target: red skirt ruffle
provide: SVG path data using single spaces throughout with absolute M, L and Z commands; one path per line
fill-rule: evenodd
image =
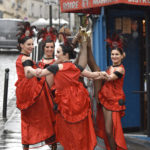
M 25 78 L 18 80 L 15 85 L 16 85 L 16 93 L 17 103 L 16 101 L 17 109 L 18 107 L 21 111 L 22 110 L 29 108 L 32 105 L 37 101 L 39 96 L 40 96 L 41 92 L 42 91 L 45 84 L 45 77 L 42 77 L 40 81 L 35 77 L 34 77 L 30 79 Z
M 124 136 L 122 127 L 121 122 L 121 113 L 123 112 L 112 112 L 113 128 L 113 133 L 116 145 L 117 145 L 117 150 L 127 150 L 127 148 Z M 100 137 L 105 140 L 104 141 L 107 149 L 108 150 L 110 150 L 110 148 L 107 137 L 105 131 L 105 124 L 102 108 L 101 104 L 100 106 L 99 104 L 97 110 L 96 125 L 96 135 Z
M 54 93 L 56 94 L 55 101 L 58 105 L 58 109 L 65 120 L 71 123 L 75 123 L 80 121 L 84 119 L 88 115 L 90 108 L 90 100 L 88 92 L 83 86 L 81 83 L 77 84 L 79 85 L 66 87 L 62 90 L 58 90 Z
M 30 145 L 40 143 L 38 142 L 46 141 L 46 144 L 50 144 L 55 142 L 55 131 L 54 127 L 55 121 L 55 117 L 53 111 L 49 102 L 49 95 L 45 86 L 44 86 L 39 97 L 37 99 L 36 104 L 35 102 L 32 106 L 25 110 L 21 110 L 21 121 L 22 139 L 22 144 L 28 144 Z
M 99 100 L 102 105 L 107 109 L 113 111 L 121 111 L 126 109 L 125 105 L 121 105 L 119 104 L 119 100 L 123 100 L 125 103 L 125 95 L 123 91 L 121 90 L 117 90 L 113 88 L 111 84 L 106 84 L 108 85 L 104 85 L 99 93 Z
M 51 100 L 48 87 L 44 77 L 39 81 L 38 81 L 36 77 L 34 77 L 30 79 L 23 78 L 22 80 L 18 80 L 16 84 L 17 107 L 21 110 L 21 122 L 22 144 L 33 145 L 32 147 L 34 147 L 33 143 L 34 144 L 37 144 L 41 142 L 45 141 L 45 144 L 51 144 L 55 142 L 55 130 L 54 126 L 55 122 L 55 117 L 54 113 L 52 109 Z
M 57 114 L 56 119 L 56 133 L 57 141 L 59 141 L 63 146 L 65 150 L 93 150 L 96 145 L 97 141 L 96 142 L 96 137 L 95 132 L 93 127 L 93 123 L 91 117 L 91 113 L 89 112 L 86 118 L 77 123 L 69 123 L 62 117 L 60 113 Z

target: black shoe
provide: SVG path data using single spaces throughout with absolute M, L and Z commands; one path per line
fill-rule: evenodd
M 57 150 L 57 144 L 55 142 L 53 145 L 52 143 L 51 150 Z
M 23 150 L 29 150 L 29 145 L 24 145 L 23 143 Z

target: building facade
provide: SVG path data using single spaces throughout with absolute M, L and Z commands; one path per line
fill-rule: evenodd
M 24 20 L 26 20 L 32 23 L 33 22 L 40 18 L 49 19 L 50 13 L 49 5 L 45 2 L 50 0 L 0 0 L 0 18 L 16 18 Z M 61 13 L 60 10 L 59 0 L 56 0 L 56 4 L 52 5 L 52 18 L 56 19 L 61 18 L 62 18 L 69 22 L 69 24 L 68 24 L 72 32 L 75 28 L 75 24 L 77 24 L 77 21 L 75 23 L 75 17 L 76 19 L 77 20 L 77 15 L 76 18 L 74 14 L 66 13 Z

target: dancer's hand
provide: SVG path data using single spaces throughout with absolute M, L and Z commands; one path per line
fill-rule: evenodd
M 42 69 L 41 68 L 37 68 L 36 71 L 36 75 L 37 77 L 41 77 L 42 71 Z
M 93 72 L 93 75 L 95 73 L 95 77 L 93 79 L 95 80 L 102 79 L 102 77 L 101 72 L 97 71 L 97 72 Z
M 96 75 L 98 76 L 94 75 L 97 76 L 93 79 L 95 80 L 99 79 L 106 80 L 110 77 L 109 76 L 106 72 L 102 71 L 101 72 L 99 71 L 97 72 L 93 72 L 98 74 Z
M 81 37 L 81 35 L 79 31 L 74 37 L 72 41 L 73 46 L 74 46 L 80 41 Z
M 106 79 L 105 80 L 109 79 L 109 76 L 107 72 L 103 71 L 101 71 L 101 73 L 102 79 Z

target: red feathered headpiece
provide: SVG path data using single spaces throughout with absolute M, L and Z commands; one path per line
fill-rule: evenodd
M 23 38 L 28 36 L 29 37 L 33 37 L 34 35 L 33 29 L 37 27 L 33 26 L 30 26 L 30 23 L 28 22 L 22 22 L 18 24 L 18 28 L 19 32 L 16 36 L 19 36 L 20 39 L 24 39 Z
M 44 41 L 48 38 L 53 41 L 56 42 L 57 34 L 57 33 L 56 29 L 51 27 L 49 30 L 46 28 L 41 29 L 38 34 L 38 41 L 41 37 L 42 39 L 42 41 Z
M 108 38 L 105 40 L 109 45 L 112 50 L 113 47 L 117 47 L 123 50 L 123 40 L 118 36 L 120 35 L 114 34 L 113 33 L 112 38 Z

